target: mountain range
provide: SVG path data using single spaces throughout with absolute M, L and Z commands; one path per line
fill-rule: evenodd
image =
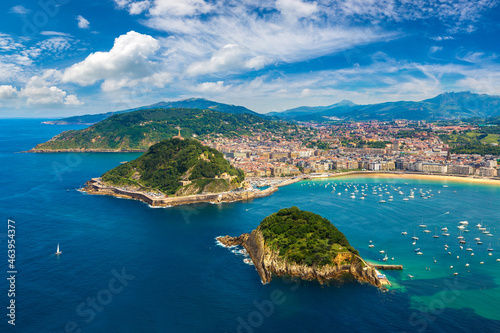
M 165 101 L 132 109 L 97 114 L 76 116 L 44 122 L 50 124 L 94 124 L 113 115 L 148 109 L 188 108 L 209 110 L 233 114 L 249 114 L 261 117 L 275 117 L 290 121 L 313 122 L 326 122 L 340 120 L 352 120 L 356 121 L 373 120 L 390 120 L 399 119 L 432 121 L 471 118 L 483 118 L 500 116 L 500 96 L 473 93 L 467 92 L 452 92 L 440 94 L 433 98 L 420 101 L 403 101 L 361 105 L 346 100 L 327 106 L 303 106 L 279 112 L 274 111 L 264 114 L 257 113 L 245 107 L 221 103 L 201 98 L 192 98 L 179 101 Z
M 396 119 L 419 120 L 441 120 L 458 119 L 478 117 L 481 118 L 500 116 L 500 96 L 494 96 L 473 93 L 468 92 L 453 92 L 441 94 L 433 98 L 420 101 L 402 101 L 363 105 L 358 105 L 349 101 L 344 101 L 329 106 L 307 107 L 301 107 L 283 111 L 284 112 L 273 112 L 266 114 L 288 120 L 308 122 L 322 122 L 341 119 L 362 121 L 365 120 L 392 120 Z

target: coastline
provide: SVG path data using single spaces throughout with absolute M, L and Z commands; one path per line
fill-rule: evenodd
M 342 281 L 343 277 L 347 274 L 351 275 L 354 279 L 361 283 L 367 283 L 386 291 L 386 285 L 391 285 L 386 276 L 380 273 L 377 269 L 403 269 L 403 266 L 386 265 L 374 265 L 367 263 L 364 259 L 359 256 L 349 252 L 338 253 L 332 264 L 330 264 L 320 267 L 294 263 L 280 257 L 277 251 L 271 250 L 266 244 L 259 227 L 250 233 L 245 233 L 237 237 L 225 236 L 220 236 L 215 239 L 221 246 L 229 248 L 236 246 L 241 246 L 247 251 L 256 270 L 263 284 L 269 284 L 274 276 L 281 276 L 285 275 L 299 278 L 303 280 L 317 281 L 321 284 L 327 283 L 331 281 Z M 347 260 L 350 264 L 344 264 Z
M 55 153 L 143 153 L 147 151 L 147 149 L 139 150 L 141 149 L 133 150 L 123 150 L 101 149 L 93 149 L 91 148 L 87 149 L 83 148 L 79 149 L 36 149 L 34 148 L 27 151 L 21 151 L 21 153 L 48 153 L 46 154 Z
M 340 177 L 361 175 L 366 176 L 371 176 L 383 178 L 415 179 L 426 180 L 432 180 L 447 181 L 467 183 L 471 183 L 495 185 L 500 186 L 500 178 L 490 178 L 475 176 L 466 175 L 462 176 L 458 175 L 438 174 L 428 174 L 424 173 L 410 172 L 372 171 L 354 171 L 350 172 L 346 172 L 342 173 L 325 175 L 325 177 L 316 177 L 319 178 L 336 178 Z
M 368 171 L 352 171 L 348 172 L 330 174 L 310 175 L 304 175 L 293 178 L 284 179 L 281 183 L 275 184 L 263 190 L 256 189 L 237 192 L 210 193 L 176 197 L 160 196 L 155 196 L 145 192 L 128 190 L 123 188 L 106 185 L 101 182 L 100 178 L 93 178 L 84 185 L 79 191 L 89 194 L 98 195 L 107 195 L 122 198 L 138 200 L 156 208 L 198 203 L 207 203 L 218 204 L 249 200 L 268 196 L 277 191 L 279 187 L 284 187 L 305 180 L 339 178 L 346 178 L 359 176 L 384 178 L 428 180 L 487 185 L 496 186 L 500 186 L 500 179 L 488 178 L 469 176 L 443 175 L 416 173 Z
M 233 192 L 209 193 L 175 197 L 161 196 L 157 196 L 141 191 L 134 191 L 107 185 L 102 183 L 100 178 L 93 178 L 84 184 L 86 185 L 78 191 L 95 195 L 107 195 L 121 198 L 139 200 L 153 207 L 170 207 L 180 205 L 199 203 L 208 203 L 217 204 L 249 200 L 268 196 L 277 191 L 279 189 L 275 186 L 262 190 L 257 190 Z

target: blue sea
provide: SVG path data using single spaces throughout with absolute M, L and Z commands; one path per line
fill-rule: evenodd
M 204 204 L 167 208 L 152 208 L 142 202 L 103 196 L 87 195 L 77 191 L 85 182 L 126 161 L 137 158 L 140 154 L 35 154 L 21 153 L 65 130 L 84 127 L 42 125 L 40 120 L 0 120 L 0 208 L 3 230 L 0 229 L 0 242 L 4 260 L 0 290 L 3 313 L 0 327 L 2 331 L 37 332 L 397 332 L 500 332 L 500 261 L 500 187 L 473 183 L 368 177 L 346 177 L 302 182 L 282 188 L 271 196 L 251 201 L 216 205 Z M 270 284 L 263 285 L 254 267 L 243 262 L 244 256 L 235 249 L 228 249 L 217 245 L 215 238 L 220 235 L 236 235 L 254 230 L 265 216 L 292 205 L 327 217 L 346 237 L 367 261 L 382 262 L 382 250 L 388 254 L 390 264 L 404 264 L 404 271 L 385 271 L 393 286 L 384 292 L 372 286 L 351 281 L 326 285 L 275 277 Z M 14 219 L 16 228 L 16 327 L 7 324 L 7 219 Z M 467 232 L 457 229 L 460 221 L 468 221 Z M 476 227 L 479 222 L 493 235 L 489 237 Z M 461 250 L 457 237 L 461 234 L 467 242 Z M 365 201 L 360 199 L 361 187 L 367 188 Z M 412 188 L 416 198 L 403 201 Z M 447 227 L 451 236 L 441 236 L 442 227 Z M 61 256 L 54 256 L 58 243 L 62 252 Z M 419 224 L 425 224 L 430 232 L 425 234 Z M 411 239 L 414 233 L 419 239 L 414 246 Z M 475 243 L 476 236 L 483 240 L 483 246 Z M 493 248 L 492 256 L 488 255 L 487 247 Z M 420 248 L 422 255 L 416 255 L 415 248 Z M 420 197 L 420 189 L 428 199 Z

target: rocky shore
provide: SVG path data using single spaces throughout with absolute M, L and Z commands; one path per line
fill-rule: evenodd
M 141 191 L 137 191 L 108 185 L 103 183 L 100 178 L 94 178 L 87 182 L 80 191 L 90 194 L 99 195 L 107 195 L 122 198 L 133 199 L 142 201 L 154 207 L 168 207 L 186 204 L 201 203 L 214 203 L 214 204 L 247 200 L 268 196 L 278 190 L 276 187 L 271 187 L 264 190 L 237 191 L 218 193 L 212 193 L 182 196 L 170 196 L 157 195 Z
M 243 246 L 248 253 L 261 279 L 263 284 L 271 282 L 273 275 L 280 276 L 286 275 L 299 278 L 305 280 L 316 280 L 321 283 L 340 279 L 347 275 L 351 276 L 358 281 L 364 283 L 368 283 L 384 290 L 384 285 L 388 283 L 387 279 L 380 277 L 380 273 L 372 266 L 359 257 L 354 254 L 349 252 L 343 253 L 339 253 L 334 260 L 334 264 L 320 267 L 302 265 L 287 261 L 280 257 L 278 253 L 266 246 L 264 238 L 258 227 L 249 234 L 245 233 L 237 237 L 225 236 L 216 239 L 225 246 L 234 246 L 239 245 Z

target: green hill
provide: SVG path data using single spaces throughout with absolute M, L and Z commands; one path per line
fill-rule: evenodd
M 199 142 L 193 139 L 182 140 L 176 139 L 165 140 L 150 147 L 147 152 L 135 160 L 121 165 L 103 174 L 101 179 L 107 184 L 118 186 L 124 186 L 135 190 L 150 191 L 160 191 L 165 194 L 187 195 L 205 192 L 216 193 L 230 190 L 239 187 L 244 179 L 243 171 L 234 169 L 219 151 L 203 145 Z
M 236 114 L 240 114 L 244 113 L 248 114 L 259 115 L 259 114 L 244 107 L 243 106 L 231 105 L 208 100 L 203 98 L 192 98 L 179 101 L 164 101 L 147 106 L 143 106 L 131 109 L 97 114 L 91 114 L 69 117 L 51 121 L 43 122 L 49 124 L 93 124 L 103 120 L 113 115 L 148 109 L 166 108 L 184 108 L 207 109 L 227 113 Z
M 349 243 L 346 237 L 328 220 L 318 215 L 311 212 L 301 210 L 296 207 L 292 207 L 287 209 L 282 209 L 275 213 L 266 217 L 260 224 L 259 228 L 264 238 L 265 242 L 272 250 L 279 251 L 279 255 L 289 261 L 310 266 L 315 265 L 320 266 L 333 263 L 333 259 L 336 257 L 337 253 L 346 252 L 359 253 Z
M 176 127 L 181 127 L 181 136 L 189 138 L 195 136 L 202 138 L 209 136 L 238 137 L 244 135 L 252 136 L 262 132 L 283 133 L 297 127 L 278 120 L 267 119 L 247 113 L 233 114 L 209 110 L 177 108 L 163 109 L 149 109 L 114 115 L 87 128 L 80 130 L 74 130 L 66 131 L 56 136 L 47 142 L 38 145 L 31 151 L 74 150 L 144 151 L 152 145 L 163 140 L 171 138 L 179 133 Z

